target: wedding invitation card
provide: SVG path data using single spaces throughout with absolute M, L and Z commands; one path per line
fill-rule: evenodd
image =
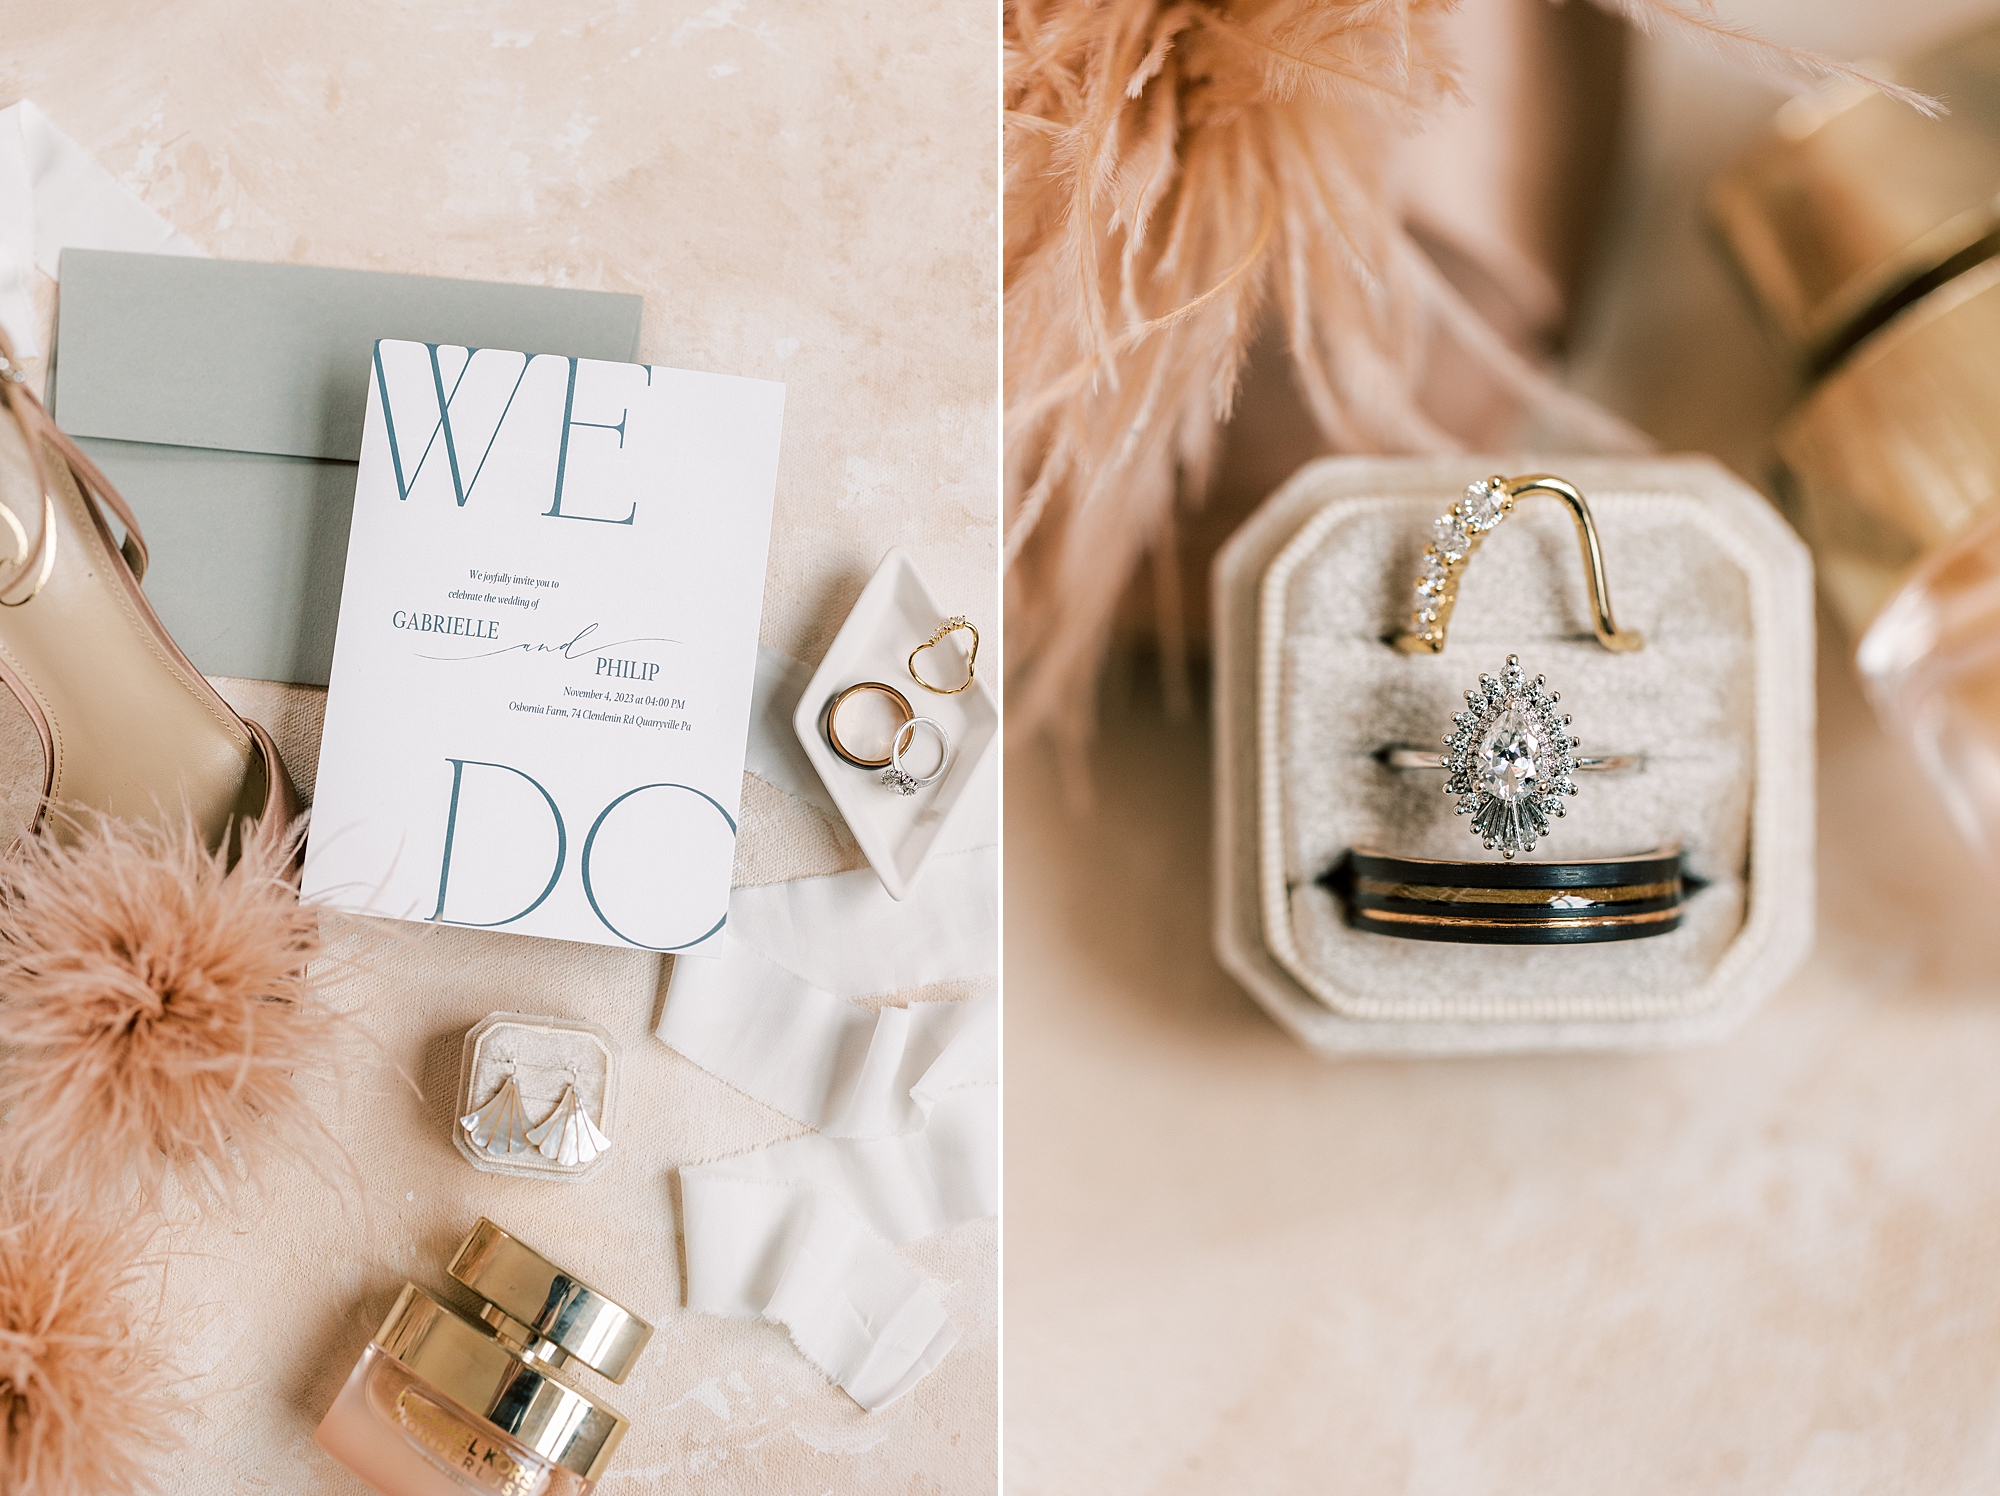
M 304 893 L 353 912 L 699 955 L 726 918 L 779 446 L 783 385 L 634 364 L 385 340 L 375 348 L 303 885 Z

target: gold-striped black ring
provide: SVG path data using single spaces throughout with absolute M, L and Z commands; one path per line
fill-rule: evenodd
M 1686 896 L 1696 884 L 1686 876 L 1678 847 L 1633 856 L 1578 862 L 1471 862 L 1395 857 L 1368 851 L 1352 851 L 1322 880 L 1345 901 L 1351 923 L 1360 928 L 1401 938 L 1466 943 L 1529 945 L 1597 943 L 1662 935 L 1678 928 Z

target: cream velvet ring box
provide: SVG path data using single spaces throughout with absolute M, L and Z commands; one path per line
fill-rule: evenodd
M 1320 1052 L 1480 1053 L 1653 1048 L 1719 1039 L 1789 976 L 1809 950 L 1813 929 L 1814 638 L 1811 566 L 1802 543 L 1756 492 L 1706 458 L 1635 459 L 1490 457 L 1326 460 L 1304 467 L 1233 536 L 1214 566 L 1217 948 L 1222 964 L 1293 1035 Z M 1692 884 L 1678 929 L 1650 938 L 1591 945 L 1508 947 L 1396 939 L 1354 927 L 1325 877 L 1350 849 L 1496 863 L 1443 792 L 1443 775 L 1387 767 L 1380 750 L 1399 743 L 1434 751 L 1482 673 L 1499 674 L 1511 653 L 1560 694 L 1584 755 L 1643 753 L 1641 767 L 1577 776 L 1579 790 L 1531 857 L 1568 863 L 1680 845 Z M 1409 626 L 1412 586 L 1433 526 L 1475 478 L 1553 472 L 1583 491 L 1597 522 L 1618 629 L 1644 635 L 1643 649 L 1615 654 L 1597 642 L 1574 523 L 1559 502 L 1526 494 L 1466 566 L 1442 652 L 1402 653 L 1389 640 Z

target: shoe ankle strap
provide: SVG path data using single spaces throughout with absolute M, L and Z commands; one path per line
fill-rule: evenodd
M 67 462 L 96 523 L 108 541 L 111 535 L 103 511 L 109 509 L 125 533 L 123 542 L 117 547 L 136 582 L 143 582 L 150 556 L 141 530 L 129 506 L 108 479 L 58 426 L 23 380 L 0 378 L 0 403 L 22 429 L 35 475 L 45 495 L 52 492 L 43 461 L 43 443 L 53 447 Z M 0 583 L 0 597 L 33 575 L 50 537 L 45 523 L 14 576 Z M 19 371 L 4 332 L 0 333 L 0 367 Z

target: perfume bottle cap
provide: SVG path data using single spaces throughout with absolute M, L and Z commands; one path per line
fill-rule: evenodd
M 629 1425 L 627 1419 L 524 1361 L 493 1336 L 413 1284 L 407 1284 L 374 1339 L 377 1346 L 439 1392 L 545 1458 L 588 1480 L 599 1479 Z
M 498 1338 L 526 1360 L 560 1367 L 571 1356 L 614 1382 L 622 1382 L 650 1338 L 653 1327 L 588 1284 L 572 1276 L 482 1216 L 447 1269 L 450 1275 L 487 1302 L 481 1314 Z

